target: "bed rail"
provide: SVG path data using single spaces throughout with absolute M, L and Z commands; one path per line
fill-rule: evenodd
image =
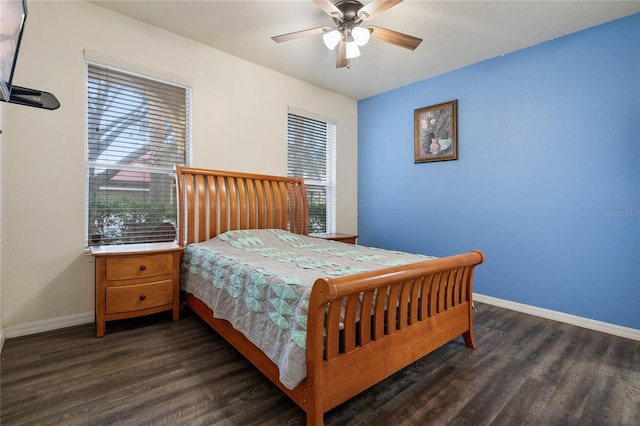
M 191 243 L 205 241 L 229 230 L 248 229 L 283 229 L 293 233 L 308 235 L 308 216 L 305 185 L 302 179 L 285 177 L 209 170 L 176 166 L 176 175 L 179 205 L 178 226 L 179 231 L 178 240 L 179 244 L 185 246 Z

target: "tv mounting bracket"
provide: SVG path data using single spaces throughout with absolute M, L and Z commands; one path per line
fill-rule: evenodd
M 7 101 L 1 100 L 5 102 L 49 110 L 54 110 L 60 107 L 60 103 L 53 93 L 17 86 L 13 85 L 11 89 L 10 99 Z

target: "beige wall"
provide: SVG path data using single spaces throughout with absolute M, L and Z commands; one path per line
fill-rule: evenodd
M 2 244 L 1 271 L 3 324 L 8 330 L 34 322 L 39 324 L 63 317 L 86 316 L 94 310 L 93 263 L 83 253 L 84 214 L 85 92 L 86 71 L 83 53 L 85 49 L 159 71 L 173 73 L 193 83 L 193 166 L 274 174 L 286 174 L 286 115 L 288 106 L 337 119 L 338 232 L 357 232 L 357 105 L 355 101 L 241 60 L 205 46 L 84 2 L 31 2 L 15 80 L 15 84 L 53 92 L 63 104 L 58 111 L 45 111 L 13 105 L 5 105 L 4 151 L 2 157 Z

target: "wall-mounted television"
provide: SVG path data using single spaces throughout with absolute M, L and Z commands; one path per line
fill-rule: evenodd
M 9 101 L 11 93 L 12 83 L 25 22 L 27 15 L 27 11 L 26 0 L 0 0 L 0 100 Z

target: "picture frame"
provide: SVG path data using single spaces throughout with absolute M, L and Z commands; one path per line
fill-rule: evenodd
M 458 159 L 457 100 L 457 99 L 450 101 L 414 110 L 414 152 L 415 164 L 419 163 L 439 161 L 454 160 Z

